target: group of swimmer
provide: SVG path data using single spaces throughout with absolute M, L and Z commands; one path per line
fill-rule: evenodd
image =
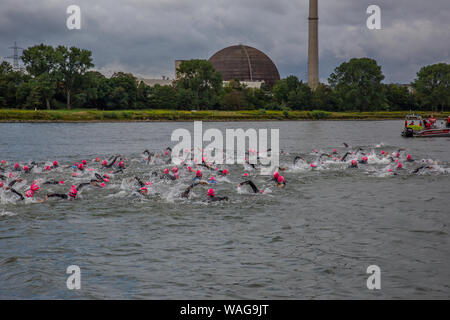
M 96 158 L 89 162 L 86 160 L 63 166 L 57 161 L 40 163 L 35 162 L 10 164 L 5 160 L 0 161 L 0 190 L 9 191 L 17 201 L 23 201 L 27 198 L 37 198 L 42 186 L 65 186 L 66 182 L 61 179 L 34 179 L 22 192 L 15 187 L 19 184 L 27 185 L 26 178 L 34 174 L 43 174 L 53 172 L 60 174 L 70 174 L 72 178 L 84 176 L 87 171 L 90 177 L 88 181 L 71 185 L 68 193 L 46 193 L 38 202 L 45 202 L 50 199 L 71 200 L 76 200 L 82 189 L 88 186 L 101 189 L 106 188 L 111 179 L 116 179 L 127 173 L 128 165 L 131 161 L 119 154 L 106 159 Z M 331 153 L 325 153 L 315 150 L 312 154 L 317 160 L 309 163 L 300 155 L 296 156 L 293 162 L 293 168 L 300 165 L 308 166 L 313 170 L 329 162 L 348 164 L 348 169 L 356 169 L 362 166 L 367 166 L 373 158 L 385 160 L 392 164 L 387 170 L 389 174 L 396 175 L 404 169 L 404 163 L 416 163 L 420 164 L 410 172 L 414 174 L 419 174 L 425 170 L 432 169 L 436 163 L 422 162 L 414 160 L 410 154 L 406 154 L 404 149 L 392 152 L 381 151 L 378 155 L 360 148 L 352 151 L 348 144 L 344 143 L 345 153 L 340 154 L 336 148 Z M 193 150 L 191 150 L 191 156 L 183 161 L 181 165 L 154 171 L 150 170 L 152 179 L 164 180 L 168 183 L 179 180 L 182 176 L 190 181 L 188 187 L 178 195 L 182 199 L 189 199 L 194 189 L 199 186 L 209 186 L 206 195 L 205 202 L 220 202 L 230 200 L 228 196 L 217 196 L 213 187 L 218 183 L 217 177 L 229 177 L 231 168 L 220 168 L 214 163 L 209 162 L 204 152 L 200 162 L 193 158 Z M 145 150 L 139 159 L 132 159 L 150 167 L 155 164 L 172 164 L 172 148 L 167 148 L 161 152 L 152 152 Z M 246 159 L 242 176 L 246 179 L 238 184 L 239 189 L 247 186 L 254 194 L 265 194 L 264 190 L 256 186 L 255 182 L 250 179 L 250 174 L 245 171 L 258 170 L 258 165 L 252 164 Z M 152 186 L 151 182 L 134 175 L 125 179 L 136 186 L 133 193 L 141 197 L 147 197 Z M 272 173 L 268 182 L 281 189 L 286 188 L 287 180 L 282 174 L 287 168 L 277 167 Z M 258 158 L 262 155 L 251 149 L 246 154 L 257 153 Z M 281 151 L 279 155 L 287 155 L 286 151 Z

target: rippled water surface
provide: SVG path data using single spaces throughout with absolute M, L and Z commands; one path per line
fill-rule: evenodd
M 204 128 L 280 128 L 280 146 L 287 154 L 281 156 L 281 166 L 286 168 L 287 187 L 282 191 L 265 178 L 246 168 L 252 179 L 265 193 L 256 195 L 236 185 L 243 180 L 243 166 L 230 166 L 230 177 L 218 179 L 216 194 L 230 197 L 229 202 L 210 204 L 205 202 L 207 187 L 197 187 L 189 200 L 182 200 L 178 197 L 193 175 L 182 169 L 180 181 L 169 182 L 150 176 L 153 171 L 163 171 L 164 163 L 145 164 L 142 152 L 146 149 L 160 151 L 171 145 L 170 134 L 177 128 L 194 129 L 191 123 L 22 124 L 0 124 L 0 160 L 25 163 L 59 160 L 64 165 L 88 158 L 88 166 L 100 172 L 99 166 L 90 160 L 96 157 L 107 158 L 118 152 L 128 159 L 126 173 L 114 175 L 106 189 L 85 188 L 76 201 L 49 201 L 41 204 L 37 201 L 47 192 L 67 192 L 67 186 L 43 186 L 34 200 L 16 201 L 8 190 L 0 190 L 0 299 L 80 298 L 85 299 L 195 299 L 424 298 L 450 299 L 449 187 L 450 138 L 404 139 L 400 137 L 402 121 L 377 122 L 278 122 L 256 123 L 203 123 Z M 336 147 L 340 155 L 346 152 L 343 142 L 378 156 L 358 169 L 349 169 L 347 163 L 319 162 L 313 150 L 330 153 Z M 88 181 L 92 172 L 86 172 L 75 178 L 61 168 L 48 173 L 35 172 L 16 188 L 23 193 L 33 179 L 65 179 L 72 183 Z M 417 161 L 400 170 L 379 155 L 381 151 L 394 152 L 403 148 Z M 366 288 L 366 268 L 377 264 L 382 270 L 382 290 L 373 293 Z M 66 287 L 66 268 L 70 265 L 80 265 L 82 289 L 70 292 Z M 137 195 L 131 178 L 136 175 L 153 183 L 150 196 L 144 198 Z M 318 169 L 312 169 L 307 165 L 293 166 L 293 160 L 300 153 L 308 163 L 318 162 Z M 413 170 L 427 160 L 434 168 L 414 174 Z M 395 176 L 387 171 L 394 167 Z

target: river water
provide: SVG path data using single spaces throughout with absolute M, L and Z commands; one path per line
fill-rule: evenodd
M 264 194 L 255 194 L 236 185 L 244 179 L 242 166 L 230 166 L 230 177 L 220 179 L 215 187 L 217 195 L 227 195 L 231 201 L 211 204 L 205 201 L 207 188 L 196 189 L 189 200 L 181 200 L 176 195 L 188 185 L 189 175 L 183 171 L 180 181 L 169 182 L 150 176 L 153 170 L 162 170 L 165 164 L 144 164 L 142 153 L 145 149 L 160 151 L 175 144 L 169 141 L 172 131 L 178 128 L 194 129 L 191 123 L 0 124 L 0 158 L 8 163 L 51 162 L 56 159 L 65 165 L 88 158 L 88 167 L 99 168 L 92 160 L 96 157 L 106 158 L 119 153 L 128 159 L 128 167 L 123 174 L 116 174 L 106 189 L 87 188 L 76 201 L 56 200 L 38 203 L 46 192 L 65 192 L 61 186 L 42 187 L 34 200 L 17 201 L 9 191 L 0 189 L 0 299 L 7 299 L 268 299 L 311 299 L 450 298 L 449 186 L 450 138 L 406 139 L 399 137 L 403 121 L 352 121 L 348 122 L 289 122 L 203 123 L 204 131 L 208 128 L 275 128 L 280 130 L 280 148 L 287 153 L 279 158 L 287 181 L 286 189 L 277 189 L 269 179 L 247 169 L 253 181 L 264 190 Z M 348 164 L 321 163 L 315 170 L 306 165 L 293 166 L 293 158 L 300 153 L 308 163 L 317 161 L 316 148 L 321 154 L 337 148 L 340 155 L 360 147 L 378 157 L 357 169 L 348 169 Z M 17 190 L 24 192 L 31 179 L 65 179 L 73 183 L 88 181 L 89 172 L 74 178 L 61 168 L 50 172 L 34 172 L 32 178 L 17 173 L 28 181 L 17 184 Z M 380 155 L 381 151 L 394 152 L 404 148 L 416 161 L 399 170 Z M 81 290 L 68 291 L 66 267 L 77 264 L 81 270 Z M 137 196 L 129 179 L 137 175 L 153 183 L 150 197 Z M 372 264 L 381 268 L 381 290 L 368 291 L 366 270 Z M 412 173 L 424 161 L 432 163 L 432 169 Z M 393 167 L 396 176 L 387 171 Z M 344 148 L 343 141 L 351 146 Z

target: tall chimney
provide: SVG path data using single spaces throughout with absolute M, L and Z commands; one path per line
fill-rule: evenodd
M 308 60 L 308 84 L 311 89 L 314 90 L 316 89 L 319 83 L 318 66 L 319 62 L 318 57 L 318 0 L 309 0 L 309 37 Z

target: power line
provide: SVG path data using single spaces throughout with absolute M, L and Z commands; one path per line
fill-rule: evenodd
M 9 49 L 13 49 L 14 53 L 13 52 L 13 56 L 5 57 L 5 59 L 12 59 L 13 61 L 13 69 L 17 71 L 24 69 L 20 66 L 19 61 L 19 50 L 23 50 L 23 48 L 17 46 L 17 44 L 15 40 L 14 45 L 15 46 L 9 47 Z

